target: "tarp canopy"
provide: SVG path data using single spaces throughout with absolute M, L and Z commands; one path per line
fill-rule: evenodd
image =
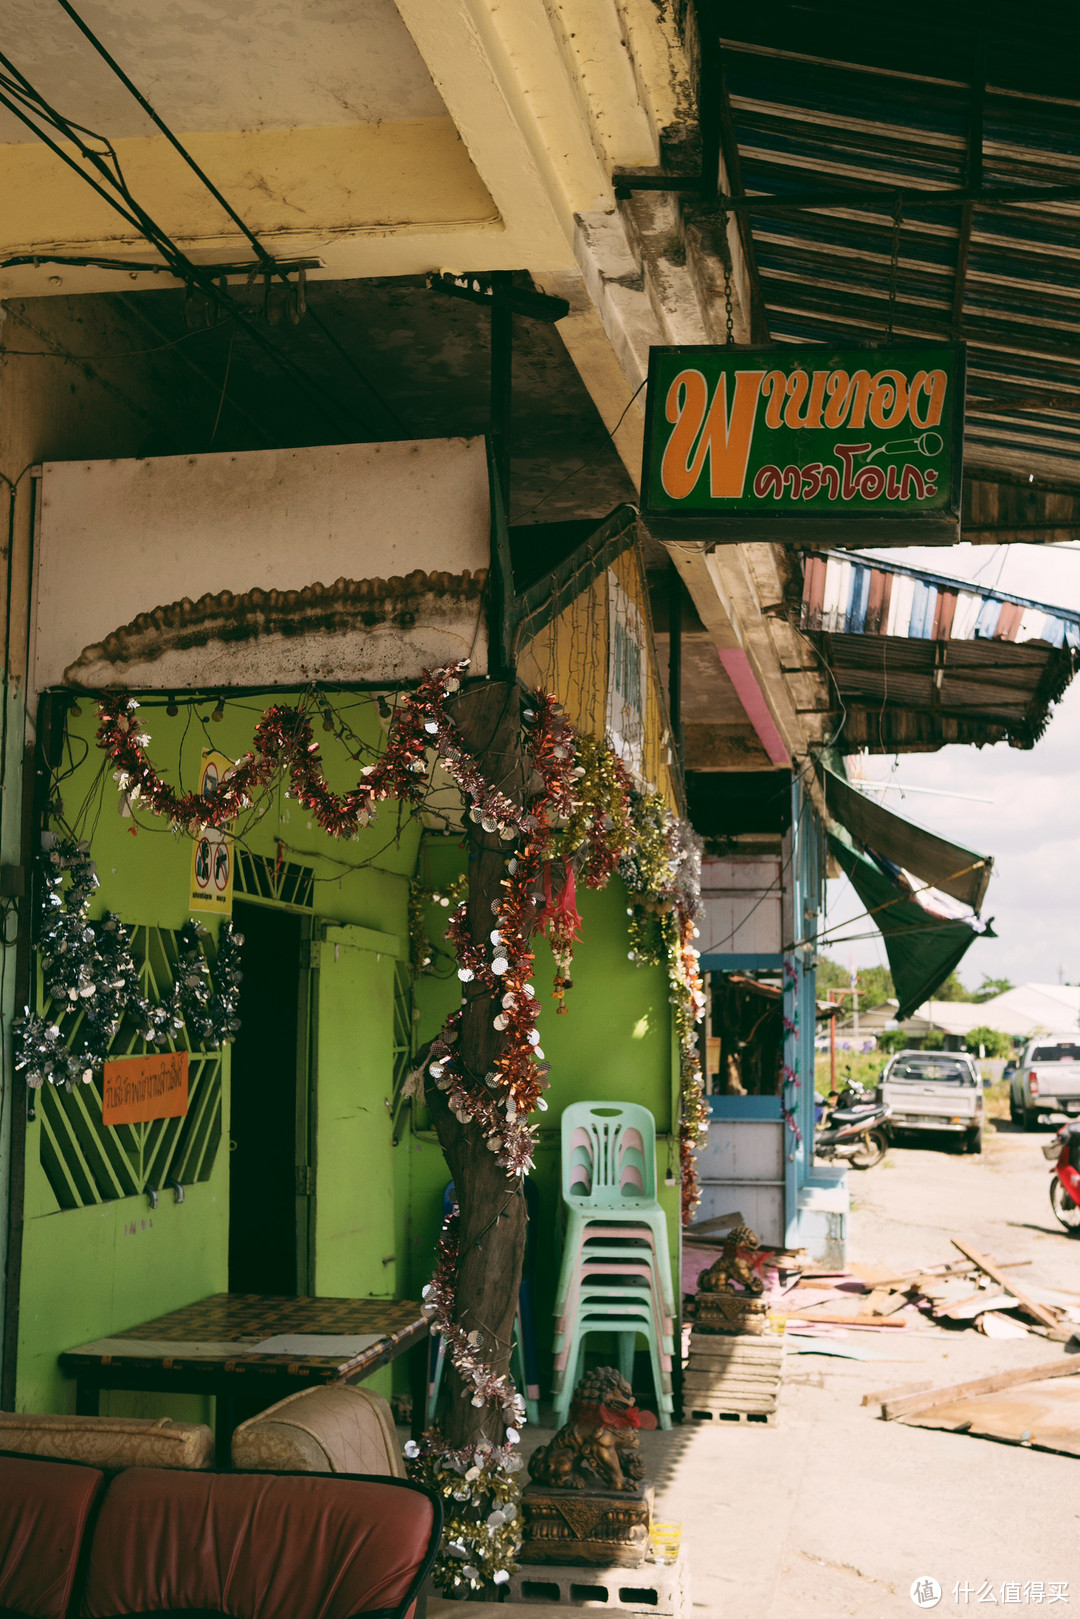
M 899 1004 L 895 1016 L 902 1022 L 933 994 L 957 966 L 976 936 L 994 937 L 989 925 L 935 918 L 901 890 L 870 857 L 857 849 L 846 838 L 834 832 L 829 834 L 829 849 L 852 883 L 870 918 L 882 935 Z
M 847 829 L 857 844 L 868 848 L 933 887 L 978 910 L 984 898 L 992 870 L 992 857 L 981 855 L 924 830 L 868 798 L 837 773 L 820 764 L 819 769 L 829 815 Z

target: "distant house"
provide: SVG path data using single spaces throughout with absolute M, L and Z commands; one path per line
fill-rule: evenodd
M 985 1002 L 927 1001 L 899 1026 L 915 1040 L 937 1031 L 944 1034 L 948 1043 L 960 1043 L 976 1027 L 990 1028 L 1011 1036 L 1022 1038 L 1041 1033 L 1054 1032 L 1080 1027 L 1080 986 L 1029 983 L 1014 988 Z

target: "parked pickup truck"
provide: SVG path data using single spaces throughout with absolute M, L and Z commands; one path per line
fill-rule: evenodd
M 890 1128 L 894 1131 L 938 1131 L 962 1135 L 966 1150 L 980 1154 L 983 1145 L 984 1101 L 982 1081 L 975 1059 L 964 1053 L 905 1050 L 894 1055 L 885 1067 L 881 1084 L 881 1097 L 891 1108 Z
M 1014 1122 L 1021 1123 L 1026 1131 L 1039 1127 L 1041 1115 L 1048 1113 L 1080 1114 L 1080 1034 L 1073 1031 L 1036 1037 L 1027 1043 L 1020 1063 L 1010 1080 L 1010 1113 Z

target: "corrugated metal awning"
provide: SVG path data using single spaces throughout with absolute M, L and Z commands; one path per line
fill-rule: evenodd
M 847 752 L 862 747 L 876 752 L 921 751 L 950 743 L 986 744 L 1004 740 L 1021 747 L 1032 747 L 1047 726 L 1051 705 L 1060 699 L 1080 664 L 1080 613 L 980 587 L 901 564 L 831 552 L 806 557 L 800 624 L 828 666 L 844 724 L 837 740 Z
M 732 202 L 749 217 L 755 287 L 755 337 L 793 344 L 960 338 L 968 343 L 967 467 L 1006 481 L 1080 486 L 1080 102 L 1076 69 L 1080 48 L 1076 11 L 1043 3 L 912 0 L 889 11 L 848 0 L 801 0 L 799 5 L 739 0 L 717 9 L 725 116 L 736 158 L 728 164 Z

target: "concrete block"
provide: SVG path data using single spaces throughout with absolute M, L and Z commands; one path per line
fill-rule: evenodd
M 682 1555 L 674 1565 L 644 1563 L 638 1569 L 553 1565 L 521 1565 L 511 1579 L 508 1592 L 511 1602 L 533 1607 L 546 1603 L 552 1613 L 584 1609 L 602 1610 L 608 1614 L 653 1615 L 663 1619 L 690 1619 L 692 1607 L 689 1571 Z

